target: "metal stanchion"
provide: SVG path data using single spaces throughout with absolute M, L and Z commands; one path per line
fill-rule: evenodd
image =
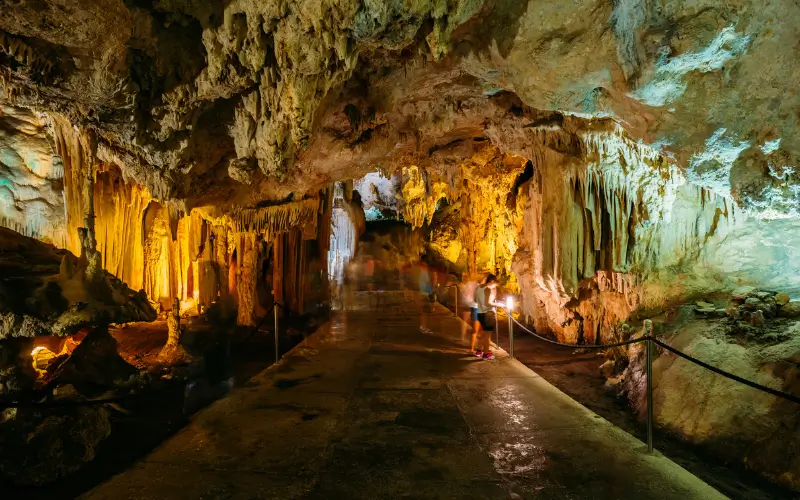
M 279 333 L 278 326 L 279 328 L 278 307 L 279 306 L 278 302 L 274 302 L 273 308 L 275 328 L 274 326 L 274 336 L 275 358 L 275 363 L 279 362 Z
M 509 295 L 506 300 L 506 309 L 508 318 L 509 334 L 509 354 L 512 359 L 514 358 L 514 345 L 513 322 L 513 310 L 514 306 L 513 297 Z
M 509 353 L 511 358 L 514 359 L 514 339 L 512 319 L 512 314 L 510 308 L 507 312 L 508 316 L 509 336 Z
M 647 414 L 647 447 L 648 453 L 653 453 L 653 405 L 652 382 L 653 375 L 652 364 L 652 341 L 649 337 L 646 341 L 646 368 Z
M 458 303 L 458 289 L 457 285 L 453 285 L 454 293 L 454 312 L 456 316 L 459 316 Z
M 493 309 L 494 313 L 495 329 L 496 337 L 495 344 L 498 348 L 500 347 L 499 342 L 499 326 L 497 320 L 497 309 L 496 307 Z

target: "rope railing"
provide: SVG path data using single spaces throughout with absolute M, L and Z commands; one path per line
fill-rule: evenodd
M 652 341 L 659 346 L 684 359 L 700 366 L 717 374 L 758 390 L 789 401 L 800 404 L 800 397 L 759 384 L 713 366 L 689 355 L 661 341 L 656 338 L 652 338 Z
M 520 328 L 529 334 L 541 340 L 555 345 L 572 348 L 604 349 L 623 346 L 647 341 L 651 341 L 666 350 L 682 358 L 717 374 L 779 398 L 800 404 L 800 397 L 765 386 L 723 370 L 700 360 L 675 348 L 653 336 L 648 335 L 616 343 L 597 345 L 581 345 L 561 343 L 544 337 L 537 334 L 520 323 L 515 319 L 513 319 L 514 323 Z
M 577 348 L 596 349 L 600 350 L 629 345 L 646 341 L 651 338 L 648 336 L 644 336 L 628 340 L 610 344 L 580 344 L 582 345 L 561 343 L 539 335 L 524 326 L 511 316 L 512 320 L 517 326 L 531 335 L 541 340 L 555 345 L 572 348 Z
M 131 400 L 142 395 L 138 393 L 106 398 L 79 400 L 70 399 L 45 401 L 22 401 L 18 400 L 4 401 L 0 401 L 0 409 L 9 408 L 61 408 L 91 406 L 115 403 Z

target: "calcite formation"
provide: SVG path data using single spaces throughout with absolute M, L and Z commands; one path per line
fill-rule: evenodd
M 147 300 L 146 295 L 133 291 L 112 275 L 105 273 L 100 277 L 100 284 L 89 282 L 86 273 L 88 264 L 66 251 L 24 236 L 4 228 L 0 228 L 0 269 L 2 269 L 3 281 L 0 285 L 0 341 L 13 338 L 55 334 L 60 335 L 72 334 L 82 328 L 115 322 L 148 321 L 155 318 L 155 314 Z
M 268 2 L 239 1 L 198 3 L 160 1 L 144 7 L 117 2 L 46 2 L 34 6 L 23 2 L 6 5 L 0 27 L 4 93 L 11 104 L 64 113 L 79 128 L 95 134 L 98 153 L 160 198 L 221 200 L 236 191 L 239 200 L 278 199 L 291 192 L 314 192 L 337 167 L 325 165 L 325 144 L 335 144 L 351 156 L 364 149 L 398 144 L 385 139 L 402 136 L 413 151 L 430 139 L 420 134 L 420 123 L 438 116 L 436 127 L 453 133 L 460 125 L 450 116 L 469 103 L 456 97 L 467 88 L 476 100 L 511 91 L 532 107 L 588 117 L 613 117 L 634 137 L 661 148 L 701 186 L 735 198 L 740 206 L 773 217 L 798 211 L 795 134 L 793 53 L 773 62 L 771 55 L 792 44 L 794 33 L 786 14 L 796 7 L 787 0 L 765 6 L 751 2 L 734 6 L 676 1 L 657 7 L 641 0 L 613 3 L 593 2 L 555 7 L 535 2 L 482 1 L 382 3 L 351 0 Z M 424 73 L 438 100 L 451 106 L 447 114 L 415 112 L 430 106 L 402 84 L 409 73 Z
M 63 180 L 63 165 L 46 133 L 46 120 L 41 114 L 30 110 L 4 105 L 0 100 L 0 225 L 10 228 L 24 235 L 41 239 L 61 247 L 65 247 L 67 236 L 63 206 L 62 184 Z

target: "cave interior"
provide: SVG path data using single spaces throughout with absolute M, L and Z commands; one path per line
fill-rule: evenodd
M 795 2 L 621 1 L 552 2 L 484 0 L 382 2 L 355 0 L 220 1 L 138 0 L 0 1 L 0 401 L 81 401 L 137 394 L 149 401 L 201 381 L 213 400 L 309 335 L 359 289 L 365 261 L 377 262 L 379 283 L 386 289 L 403 287 L 402 273 L 423 265 L 434 271 L 442 302 L 490 272 L 500 278 L 502 294 L 515 298 L 515 318 L 542 335 L 565 344 L 596 345 L 631 339 L 649 323 L 655 334 L 697 358 L 768 387 L 800 395 L 800 96 L 796 89 L 800 52 L 785 49 L 798 44 Z M 662 352 L 657 355 L 656 421 L 660 427 L 789 489 L 800 492 L 800 428 L 796 407 L 682 364 Z M 117 407 L 6 406 L 0 402 L 0 478 L 16 485 L 53 485 L 85 468 L 114 433 Z M 607 390 L 644 418 L 641 350 L 611 349 L 601 367 Z M 279 319 L 281 348 L 271 343 Z M 47 449 L 56 438 L 69 452 Z

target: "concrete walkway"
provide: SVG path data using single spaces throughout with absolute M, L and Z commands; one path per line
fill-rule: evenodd
M 188 426 L 135 466 L 83 496 L 88 499 L 328 499 L 473 498 L 712 499 L 725 497 L 663 456 L 644 454 L 644 444 L 579 405 L 524 366 L 500 352 L 496 361 L 483 361 L 466 354 L 468 339 L 462 339 L 460 321 L 438 304 L 428 313 L 420 296 L 385 292 L 374 310 L 342 312 L 274 366 L 196 416 Z

